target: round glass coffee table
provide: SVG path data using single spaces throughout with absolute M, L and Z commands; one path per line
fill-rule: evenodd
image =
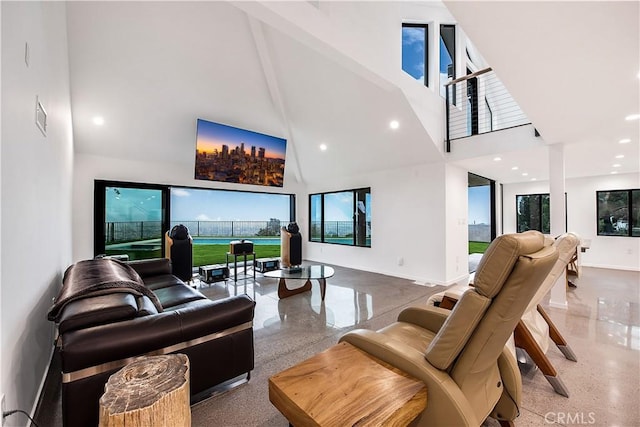
M 298 270 L 291 271 L 285 270 L 276 270 L 263 273 L 263 276 L 273 278 L 279 279 L 278 293 L 278 297 L 282 299 L 294 295 L 311 290 L 311 280 L 317 280 L 320 286 L 321 295 L 321 299 L 324 300 L 326 291 L 326 279 L 334 276 L 334 268 L 324 265 L 311 265 L 302 267 Z M 292 289 L 287 288 L 286 284 L 286 280 L 306 280 L 305 284 L 301 287 Z

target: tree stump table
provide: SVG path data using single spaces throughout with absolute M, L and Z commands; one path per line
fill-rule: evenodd
M 99 427 L 128 427 L 157 426 L 187 427 L 191 425 L 189 385 L 189 362 L 187 356 L 183 354 L 144 357 L 133 362 L 111 376 L 105 386 L 105 392 L 99 401 L 100 411 Z

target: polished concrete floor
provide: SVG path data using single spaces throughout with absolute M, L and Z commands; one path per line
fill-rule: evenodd
M 399 311 L 406 306 L 425 304 L 428 296 L 444 288 L 418 286 L 407 280 L 335 266 L 335 275 L 327 281 L 326 300 L 321 302 L 318 284 L 313 282 L 313 291 L 278 300 L 276 280 L 258 276 L 256 282 L 239 280 L 237 288 L 231 282 L 199 286 L 200 291 L 214 300 L 238 292 L 246 293 L 257 301 L 254 323 L 255 339 L 255 368 L 249 382 L 192 406 L 192 426 L 288 426 L 287 420 L 269 403 L 267 381 L 270 376 L 299 362 L 335 344 L 341 335 L 354 328 L 378 329 L 394 321 Z M 523 400 L 521 414 L 515 426 L 574 425 L 618 426 L 640 426 L 640 405 L 638 399 L 640 383 L 640 273 L 588 268 L 583 268 L 581 276 L 573 281 L 579 286 L 568 290 L 569 309 L 546 309 L 579 358 L 577 362 L 567 361 L 554 346 L 546 353 L 570 391 L 570 399 L 556 394 L 540 372 L 534 369 L 523 375 Z M 37 416 L 40 427 L 61 425 L 59 413 L 59 384 L 55 384 L 57 375 L 53 375 L 46 389 Z M 497 424 L 490 419 L 485 424 L 490 427 Z

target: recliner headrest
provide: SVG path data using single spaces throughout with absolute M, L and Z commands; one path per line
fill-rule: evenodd
M 493 298 L 499 291 L 512 270 L 519 256 L 533 253 L 538 251 L 544 247 L 545 242 L 543 234 L 538 231 L 531 230 L 526 232 L 517 234 L 507 234 L 497 237 L 490 245 L 481 259 L 476 272 L 474 281 L 474 285 L 480 294 L 489 298 Z

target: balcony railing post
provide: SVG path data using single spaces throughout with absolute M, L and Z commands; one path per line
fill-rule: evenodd
M 446 151 L 447 153 L 451 152 L 450 139 L 450 98 L 449 91 L 451 86 L 445 86 L 445 103 L 446 115 L 445 113 L 446 119 Z

